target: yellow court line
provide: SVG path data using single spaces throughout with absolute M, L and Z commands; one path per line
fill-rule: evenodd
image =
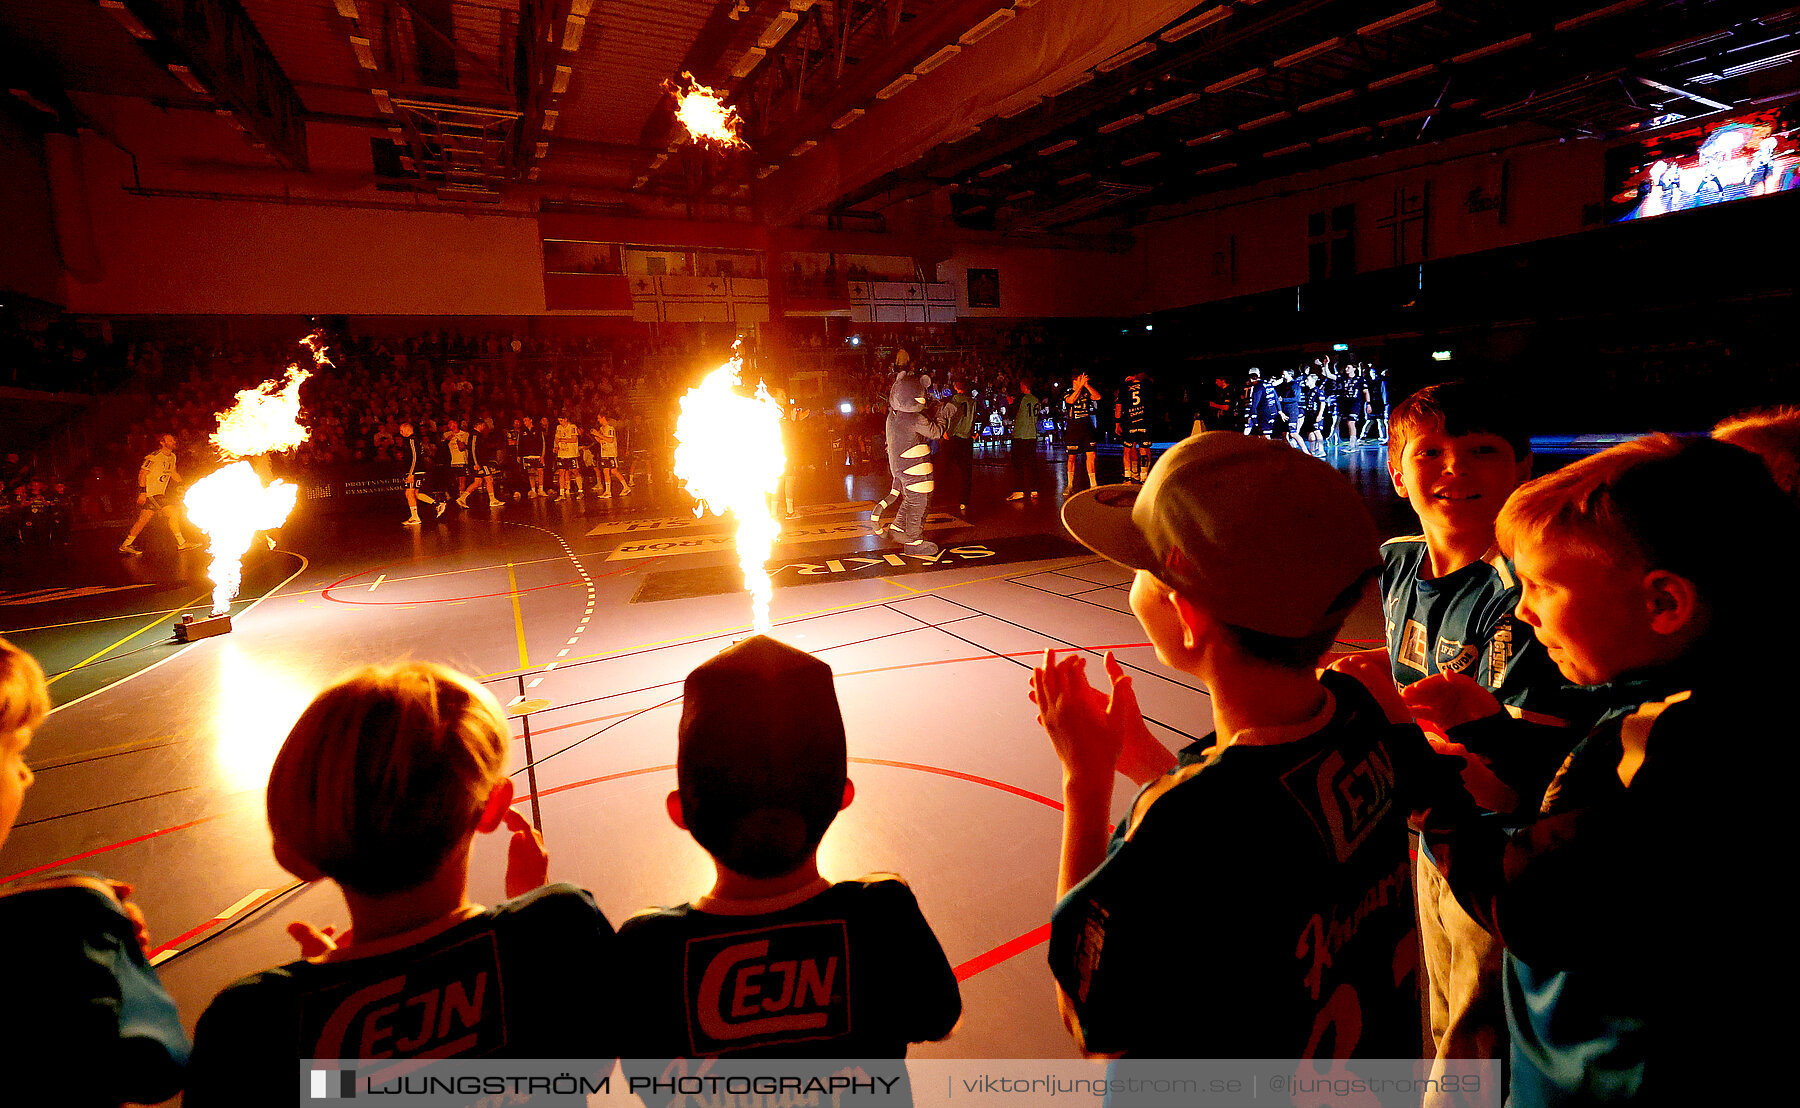
M 165 621 L 166 616 L 160 615 L 155 620 L 98 652 L 72 667 L 49 678 L 46 684 L 52 684 L 71 673 L 84 667 Z M 183 607 L 190 607 L 211 594 L 204 592 Z
M 517 584 L 513 564 L 509 561 L 506 565 L 509 583 L 509 596 L 515 623 L 521 670 L 526 670 L 530 668 Z

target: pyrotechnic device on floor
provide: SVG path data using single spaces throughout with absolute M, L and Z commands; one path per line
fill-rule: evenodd
M 186 643 L 230 633 L 233 629 L 229 614 L 196 620 L 192 615 L 184 615 L 180 623 L 176 624 L 174 630 L 176 642 Z

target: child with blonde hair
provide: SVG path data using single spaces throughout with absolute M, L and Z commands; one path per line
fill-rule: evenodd
M 7 1103 L 68 1105 L 85 1108 L 164 1100 L 179 1090 L 189 1047 L 175 1008 L 148 962 L 148 937 L 143 915 L 128 899 L 132 887 L 89 874 L 68 872 L 35 877 L 0 891 L 0 946 L 14 955 L 6 976 L 14 1003 L 0 1006 L 0 1059 L 5 1060 Z M 24 758 L 33 733 L 49 713 L 50 703 L 43 671 L 31 656 L 0 637 L 0 847 L 9 836 L 34 777 Z
M 331 879 L 342 891 L 353 926 L 342 936 L 301 923 L 290 928 L 308 958 L 240 979 L 216 997 L 199 1021 L 186 1105 L 236 1104 L 246 1088 L 273 1088 L 295 1079 L 297 1059 L 456 1058 L 602 1058 L 614 1054 L 609 1006 L 599 1001 L 613 966 L 614 931 L 588 891 L 564 884 L 544 885 L 547 862 L 540 837 L 512 807 L 507 724 L 493 696 L 470 679 L 438 664 L 411 662 L 354 671 L 319 695 L 294 725 L 271 770 L 266 801 L 276 860 L 302 880 Z M 491 908 L 470 902 L 466 889 L 474 835 L 504 828 L 512 832 L 506 878 L 507 901 Z

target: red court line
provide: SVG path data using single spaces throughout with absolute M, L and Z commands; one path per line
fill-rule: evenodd
M 1061 812 L 1064 808 L 1060 802 L 1031 791 L 986 777 L 948 769 L 921 764 L 872 758 L 852 757 L 848 761 L 854 763 L 902 768 L 940 775 L 986 786 L 1040 803 Z
M 297 886 L 290 885 L 285 889 L 267 890 L 250 903 L 240 908 L 234 913 L 217 915 L 184 933 L 173 938 L 154 948 L 150 953 L 153 957 L 234 918 L 251 913 Z
M 198 825 L 220 817 L 220 813 L 148 833 L 45 864 L 1 878 L 0 884 L 54 869 L 94 856 Z
M 1048 922 L 1039 927 L 997 946 L 958 965 L 953 970 L 956 980 L 960 983 L 1048 940 L 1051 928 Z

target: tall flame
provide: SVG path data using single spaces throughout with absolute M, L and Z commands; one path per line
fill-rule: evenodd
M 664 86 L 676 96 L 675 116 L 685 127 L 691 141 L 702 143 L 716 143 L 724 147 L 743 147 L 747 145 L 737 135 L 742 122 L 735 108 L 724 103 L 723 94 L 696 82 L 690 73 L 683 72 L 680 82 L 667 81 Z
M 207 575 L 214 581 L 212 614 L 225 614 L 241 583 L 241 559 L 258 531 L 282 526 L 297 500 L 298 487 L 277 479 L 265 487 L 249 461 L 237 460 L 195 483 L 184 497 L 188 518 L 211 537 L 212 558 Z M 311 376 L 310 371 L 291 363 L 282 379 L 237 393 L 235 405 L 218 415 L 219 427 L 210 439 L 227 458 L 243 459 L 290 449 L 306 441 L 310 432 L 298 422 L 300 385 Z M 308 349 L 316 367 L 332 366 L 320 331 L 300 340 Z
M 734 388 L 743 362 L 735 355 L 682 397 L 676 432 L 675 474 L 699 501 L 694 514 L 733 512 L 737 520 L 736 541 L 739 563 L 752 596 L 752 622 L 757 633 L 773 633 L 769 608 L 773 585 L 765 566 L 781 528 L 773 513 L 771 500 L 786 464 L 781 432 L 782 410 L 759 380 L 754 396 L 746 397 Z
M 187 515 L 211 538 L 212 556 L 208 574 L 214 583 L 212 612 L 215 616 L 227 612 L 241 585 L 241 559 L 258 531 L 281 526 L 296 505 L 298 487 L 278 479 L 265 487 L 249 462 L 241 460 L 219 469 L 191 487 L 185 497 Z
M 300 385 L 312 375 L 296 363 L 288 366 L 284 377 L 238 393 L 231 408 L 218 414 L 219 427 L 210 440 L 228 457 L 241 458 L 291 449 L 308 440 L 308 431 L 298 422 Z M 316 368 L 331 365 L 321 332 L 315 332 L 300 341 L 309 349 Z

